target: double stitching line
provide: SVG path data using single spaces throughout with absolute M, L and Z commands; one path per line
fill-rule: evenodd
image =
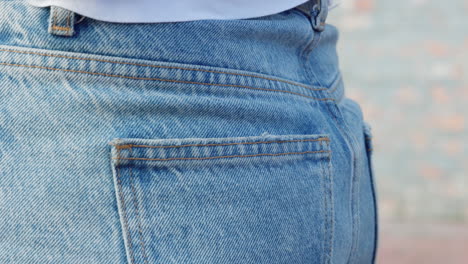
M 120 158 L 120 150 L 124 148 L 129 148 L 132 156 L 132 147 L 179 147 L 196 146 L 231 145 L 237 145 L 271 143 L 297 142 L 302 141 L 324 141 L 329 142 L 328 138 L 322 137 L 324 138 L 312 139 L 293 140 L 271 141 L 236 143 L 204 144 L 191 144 L 176 146 L 158 146 L 136 145 L 124 145 L 120 146 L 114 145 L 117 149 L 117 158 L 111 158 L 114 159 L 142 159 L 144 158 Z M 120 203 L 122 205 L 124 225 L 126 230 L 130 258 L 132 264 L 135 263 L 133 244 L 131 237 L 131 232 L 128 225 L 127 212 L 120 174 L 120 167 L 117 167 L 117 180 Z M 133 202 L 137 219 L 139 238 L 142 249 L 143 258 L 145 263 L 148 263 L 148 257 L 146 251 L 146 245 L 143 236 L 139 205 L 133 180 L 132 168 L 128 168 L 130 174 L 129 179 L 131 190 L 133 197 Z M 239 155 L 196 158 L 173 158 L 176 159 L 207 159 L 218 158 L 241 157 L 268 156 L 275 156 L 297 154 L 332 152 L 325 150 L 321 151 L 314 151 L 294 152 L 270 154 Z M 146 160 L 173 160 L 170 158 L 168 159 L 144 159 Z
M 70 59 L 79 60 L 92 61 L 109 63 L 118 64 L 138 66 L 145 67 L 159 68 L 170 69 L 176 69 L 192 71 L 197 71 L 211 73 L 223 74 L 239 76 L 249 77 L 274 81 L 285 83 L 296 86 L 302 87 L 311 90 L 315 91 L 328 90 L 328 88 L 315 88 L 305 85 L 275 78 L 271 78 L 259 76 L 248 74 L 234 73 L 222 71 L 208 70 L 192 68 L 188 68 L 172 66 L 166 66 L 154 65 L 135 63 L 114 61 L 101 59 L 95 59 L 78 57 L 59 55 L 48 54 L 35 52 L 19 51 L 4 49 L 0 49 L 0 51 L 25 54 L 30 54 L 49 57 L 53 57 Z M 55 18 L 55 12 L 54 14 L 54 20 Z
M 146 251 L 146 245 L 143 236 L 141 221 L 140 210 L 135 188 L 133 181 L 133 176 L 132 169 L 130 166 L 129 170 L 130 174 L 129 179 L 132 193 L 133 197 L 133 203 L 135 208 L 135 212 L 137 219 L 138 231 L 139 235 L 140 245 L 142 249 L 143 258 L 145 263 L 148 264 L 148 257 Z M 131 148 L 130 150 L 130 154 L 132 154 Z
M 134 264 L 135 262 L 132 239 L 129 228 L 127 216 L 127 211 L 124 197 L 123 196 L 123 190 L 122 183 L 120 175 L 120 166 L 118 166 L 117 169 L 117 181 L 119 197 L 120 203 L 122 208 L 124 227 L 128 243 L 128 246 L 131 264 Z M 117 157 L 120 158 L 120 149 L 117 149 Z
M 241 76 L 280 82 L 314 91 L 328 90 L 330 88 L 315 88 L 305 85 L 275 78 L 270 78 L 248 74 L 234 73 L 222 71 L 208 70 L 201 69 L 170 66 L 165 66 L 144 64 L 97 59 L 59 55 L 48 54 L 36 52 L 18 51 L 6 49 L 0 49 L 0 51 L 14 53 L 38 55 L 39 56 L 62 58 L 78 60 L 91 61 L 127 65 L 146 67 L 170 69 L 175 69 L 193 71 Z M 143 80 L 160 81 L 193 84 L 233 87 L 252 89 L 257 90 L 272 91 L 292 94 L 308 98 L 319 101 L 335 101 L 335 98 L 319 98 L 285 90 L 272 89 L 238 85 L 207 83 L 184 81 L 156 78 L 139 77 L 120 75 L 84 71 L 64 69 L 31 65 L 16 64 L 8 63 L 0 63 L 0 65 L 42 69 L 51 70 L 98 75 L 109 77 Z M 56 11 L 54 11 L 53 24 L 52 28 L 60 30 L 70 30 L 69 25 L 71 11 L 69 14 L 67 21 L 67 28 L 61 27 L 55 25 L 56 15 Z
M 49 67 L 30 65 L 17 64 L 7 63 L 0 63 L 0 65 L 21 67 L 28 68 L 34 68 L 50 70 L 62 71 L 67 72 L 80 73 L 110 77 L 140 80 L 159 81 L 177 83 L 191 84 L 195 84 L 213 86 L 220 86 L 231 87 L 244 88 L 256 90 L 271 91 L 286 93 L 292 94 L 308 98 L 318 101 L 335 101 L 335 98 L 318 98 L 290 91 L 273 89 L 253 87 L 249 86 L 235 85 L 228 84 L 208 83 L 197 82 L 189 81 L 184 81 L 168 79 L 155 78 L 139 77 L 119 75 L 109 74 L 103 73 L 82 71 L 76 70 L 64 69 Z
M 137 160 L 156 161 L 160 161 L 181 160 L 198 160 L 219 159 L 226 158 L 247 157 L 268 156 L 280 156 L 287 155 L 300 154 L 321 153 L 328 153 L 331 151 L 323 150 L 321 151 L 310 151 L 298 152 L 276 153 L 264 153 L 260 154 L 244 155 L 236 155 L 220 156 L 200 157 L 172 158 L 130 158 L 132 157 L 126 158 L 113 158 L 111 159 L 122 160 Z
M 329 138 L 324 137 L 316 139 L 309 139 L 287 140 L 268 141 L 250 142 L 221 143 L 203 144 L 191 144 L 171 146 L 163 146 L 141 145 L 135 145 L 131 144 L 119 145 L 112 144 L 117 150 L 130 148 L 130 152 L 134 148 L 174 148 L 187 147 L 216 146 L 242 145 L 257 144 L 269 144 L 276 143 L 299 142 L 307 142 L 324 141 L 328 142 Z M 310 151 L 298 152 L 276 153 L 266 153 L 246 155 L 231 155 L 221 156 L 199 157 L 163 158 L 138 158 L 136 157 L 122 158 L 119 156 L 111 159 L 122 160 L 139 160 L 158 161 L 181 160 L 201 160 L 214 159 L 227 158 L 246 157 L 269 156 L 273 156 L 290 155 L 297 154 L 320 153 L 326 153 L 331 151 L 324 150 L 319 151 Z
M 323 263 L 331 263 L 331 260 L 333 252 L 333 247 L 332 243 L 334 235 L 334 228 L 333 230 L 334 222 L 333 194 L 333 180 L 332 175 L 330 169 L 331 158 L 331 154 L 329 154 L 327 159 L 326 170 L 323 163 L 320 164 L 324 177 L 322 177 L 323 182 L 322 184 L 324 192 L 325 214 L 325 230 L 324 235 L 327 239 L 324 239 L 324 251 L 327 251 L 326 256 Z M 328 149 L 330 148 L 328 140 L 326 143 Z
M 279 143 L 298 142 L 305 142 L 326 141 L 330 141 L 330 139 L 325 137 L 320 137 L 322 138 L 314 139 L 309 139 L 287 140 L 267 141 L 249 142 L 245 142 L 225 143 L 221 143 L 199 144 L 188 144 L 184 145 L 164 146 L 142 145 L 124 144 L 126 145 L 117 145 L 113 144 L 117 149 L 130 148 L 172 148 L 189 147 L 212 146 L 221 146 L 238 145 L 261 144 Z

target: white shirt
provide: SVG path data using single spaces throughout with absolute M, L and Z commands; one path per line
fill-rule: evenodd
M 299 5 L 308 0 L 26 0 L 29 4 L 41 7 L 52 6 L 58 6 L 75 12 L 84 16 L 99 20 L 110 22 L 133 23 L 177 22 L 182 21 L 189 21 L 207 19 L 240 19 L 258 17 L 281 12 Z

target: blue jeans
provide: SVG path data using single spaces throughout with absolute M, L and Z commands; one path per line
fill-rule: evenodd
M 377 239 L 376 202 L 371 159 L 371 133 L 358 104 L 345 96 L 335 48 L 338 34 L 334 26 L 317 22 L 317 17 L 325 14 L 307 5 L 260 18 L 237 20 L 207 20 L 178 23 L 143 24 L 117 24 L 86 19 L 62 9 L 35 8 L 15 0 L 1 0 L 0 8 L 0 263 L 256 263 L 373 263 Z

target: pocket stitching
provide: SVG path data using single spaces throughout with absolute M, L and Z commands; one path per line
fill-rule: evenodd
M 144 261 L 146 264 L 148 263 L 148 258 L 146 250 L 146 246 L 145 241 L 143 237 L 142 227 L 141 223 L 140 208 L 133 180 L 132 168 L 130 166 L 129 171 L 130 175 L 129 176 L 129 181 L 130 183 L 134 206 L 135 208 L 135 212 L 137 220 L 138 229 L 140 244 L 142 248 L 141 250 L 143 255 Z M 132 153 L 131 148 L 130 150 L 130 156 Z
M 246 142 L 213 143 L 203 144 L 166 145 L 154 145 L 127 144 L 111 143 L 111 145 L 118 150 L 127 149 L 131 152 L 133 148 L 152 148 L 165 149 L 187 147 L 196 147 L 219 146 L 233 146 L 268 144 L 294 143 L 295 142 L 319 142 L 323 141 L 329 143 L 330 137 L 322 136 L 318 138 L 302 139 L 280 140 L 270 140 Z M 239 158 L 247 157 L 270 156 L 280 156 L 291 155 L 312 154 L 325 153 L 330 152 L 328 143 L 326 149 L 311 151 L 296 151 L 277 153 L 257 153 L 253 154 L 223 155 L 214 156 L 196 157 L 183 157 L 161 158 L 130 157 L 122 157 L 118 154 L 117 157 L 112 157 L 113 160 L 130 160 L 153 161 L 189 160 L 203 160 L 216 159 Z M 159 142 L 154 143 L 159 144 Z
M 329 150 L 329 154 L 327 157 L 326 170 L 323 163 L 321 163 L 322 172 L 323 176 L 323 180 L 322 187 L 325 194 L 324 196 L 325 210 L 325 232 L 324 237 L 328 238 L 324 242 L 324 251 L 327 251 L 325 255 L 324 263 L 331 263 L 332 259 L 333 245 L 334 229 L 333 194 L 333 183 L 331 169 L 331 150 Z M 329 143 L 331 142 L 327 141 L 327 149 L 330 149 Z M 324 189 L 328 186 L 327 190 Z
M 128 223 L 127 210 L 124 197 L 123 194 L 123 190 L 120 172 L 120 166 L 117 166 L 117 176 L 116 174 L 118 189 L 118 195 L 122 209 L 123 216 L 122 216 L 124 224 L 124 228 L 123 232 L 125 233 L 127 239 L 128 249 L 130 257 L 130 261 L 132 264 L 135 263 L 135 259 L 134 255 L 132 239 L 131 236 Z M 120 157 L 120 149 L 117 149 L 117 157 Z
M 120 169 L 122 167 L 117 163 L 112 164 L 117 170 L 118 195 L 122 206 L 122 215 L 125 232 L 127 239 L 126 248 L 128 249 L 129 259 L 132 264 L 135 263 L 136 258 L 135 253 L 139 251 L 145 263 L 148 263 L 148 257 L 145 242 L 143 238 L 143 234 L 137 193 L 133 181 L 132 168 L 129 168 L 129 181 L 133 198 L 133 203 L 135 210 L 135 214 L 137 222 L 141 248 L 141 252 L 137 249 L 133 243 L 137 241 L 131 239 L 137 235 L 131 231 L 128 221 L 128 209 L 125 200 L 127 200 L 123 191 Z M 326 255 L 326 263 L 330 263 L 331 259 L 332 246 L 332 240 L 333 220 L 332 204 L 331 181 L 331 171 L 325 167 L 326 165 L 323 159 L 320 163 L 323 176 L 322 188 L 327 194 L 323 199 L 325 210 L 324 220 L 326 225 L 324 237 L 326 237 L 324 250 Z M 319 144 L 326 150 L 297 152 L 279 153 L 260 153 L 253 155 L 235 155 L 240 157 L 263 156 L 275 156 L 292 154 L 315 153 L 331 153 L 329 145 L 330 137 L 323 136 L 318 138 L 312 139 L 279 140 L 273 141 L 243 142 L 237 142 L 214 144 L 187 144 L 178 146 L 196 146 L 225 145 L 260 144 L 265 142 L 269 143 L 296 142 L 306 142 L 313 141 L 324 142 Z M 132 146 L 156 147 L 151 145 L 138 145 L 126 144 L 120 145 L 116 143 L 109 144 L 114 147 L 117 157 L 110 157 L 113 159 L 137 159 L 132 156 Z M 128 158 L 123 158 L 121 154 L 121 149 L 128 149 Z M 329 163 L 331 159 L 331 154 L 329 154 L 324 157 Z M 175 147 L 173 146 L 157 146 L 160 147 Z M 197 159 L 207 159 L 206 158 L 195 158 Z M 167 159 L 156 159 L 159 160 L 169 160 Z
M 310 151 L 298 152 L 276 153 L 265 153 L 246 155 L 234 155 L 220 156 L 198 157 L 173 158 L 148 158 L 130 157 L 126 158 L 114 157 L 111 159 L 120 160 L 137 160 L 156 161 L 160 161 L 181 160 L 197 160 L 218 159 L 228 158 L 247 157 L 268 156 L 281 156 L 297 154 L 299 155 L 302 154 L 325 153 L 331 152 L 328 150 L 322 150 L 320 151 Z
M 237 145 L 260 144 L 280 143 L 299 142 L 306 142 L 325 141 L 329 141 L 331 140 L 327 137 L 320 137 L 322 138 L 314 139 L 309 139 L 287 140 L 266 141 L 250 142 L 241 142 L 225 143 L 221 143 L 199 144 L 187 144 L 183 145 L 165 146 L 144 145 L 124 144 L 126 145 L 111 144 L 117 148 L 168 148 L 187 147 L 191 147 L 196 146 L 194 147 L 203 146 L 220 146 Z

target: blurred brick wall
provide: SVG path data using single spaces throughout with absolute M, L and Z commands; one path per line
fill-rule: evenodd
M 360 102 L 366 117 L 373 127 L 375 145 L 374 162 L 379 194 L 381 221 L 415 222 L 468 223 L 468 68 L 468 0 L 441 1 L 437 0 L 353 0 L 341 0 L 341 5 L 330 12 L 328 22 L 337 26 L 340 31 L 338 50 L 348 96 Z
M 338 48 L 340 63 L 346 86 L 346 95 L 360 102 L 366 118 L 373 128 L 374 138 L 374 167 L 379 199 L 380 228 L 378 263 L 391 263 L 408 264 L 468 263 L 468 54 L 468 0 L 378 0 L 341 0 L 341 5 L 330 12 L 328 22 L 338 27 L 341 32 Z

